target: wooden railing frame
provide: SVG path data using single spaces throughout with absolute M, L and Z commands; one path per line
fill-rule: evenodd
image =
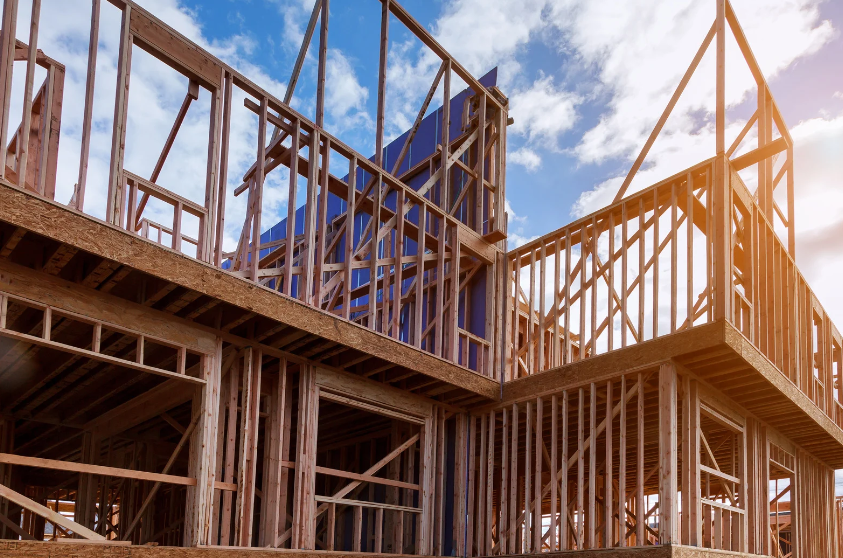
M 320 18 L 316 118 L 314 123 L 288 106 L 301 66 L 297 65 L 283 102 L 175 31 L 130 0 L 108 0 L 122 12 L 106 212 L 106 221 L 135 233 L 149 234 L 143 211 L 151 197 L 174 207 L 170 249 L 181 251 L 183 240 L 196 245 L 196 258 L 291 295 L 293 283 L 301 283 L 295 294 L 307 304 L 333 313 L 493 378 L 499 375 L 492 367 L 503 316 L 494 310 L 498 260 L 505 236 L 505 133 L 508 122 L 506 97 L 481 85 L 394 0 L 383 0 L 378 92 L 377 151 L 373 162 L 324 130 L 324 100 L 329 6 L 327 0 L 317 0 L 299 58 L 304 55 Z M 151 176 L 145 179 L 124 169 L 132 51 L 137 47 L 188 78 L 189 87 Z M 394 17 L 443 61 L 398 159 L 388 171 L 382 158 L 389 22 Z M 175 139 L 200 86 L 210 92 L 210 118 L 204 200 L 197 203 L 156 183 Z M 226 262 L 222 248 L 225 214 L 231 109 L 234 87 L 246 94 L 246 108 L 258 114 L 258 143 L 254 163 L 235 195 L 248 191 L 247 213 L 235 255 Z M 307 178 L 304 236 L 286 253 L 286 246 L 278 246 L 264 263 L 259 238 L 263 230 L 261 211 L 265 175 L 280 166 L 291 168 L 287 238 L 295 234 L 296 189 L 299 175 Z M 400 176 L 395 176 L 440 82 L 444 84 L 443 122 L 450 122 L 451 78 L 453 72 L 469 85 L 473 93 L 465 102 L 461 134 L 452 134 L 442 125 L 441 149 Z M 101 0 L 93 0 L 79 177 L 70 205 L 79 211 L 84 208 L 92 123 L 93 89 L 96 73 Z M 457 299 L 464 299 L 485 273 L 485 314 L 483 331 L 459 332 Z M 340 238 L 352 238 L 349 215 L 334 227 L 325 220 L 328 192 L 351 203 L 347 213 L 367 221 L 358 246 L 343 247 Z M 351 173 L 346 181 L 326 172 L 331 155 L 349 160 Z M 200 219 L 195 242 L 182 232 L 183 211 Z M 346 288 L 358 264 L 368 269 L 372 280 L 353 289 Z M 0 70 L 11 79 L 14 46 L 3 44 Z M 18 0 L 4 0 L 4 19 L 13 32 Z M 418 191 L 406 185 L 422 171 L 431 176 Z M 405 255 L 406 238 L 425 246 L 415 257 Z M 31 18 L 34 50 L 41 7 L 37 2 Z M 9 106 L 10 87 L 0 87 L 0 106 Z M 363 296 L 370 302 L 349 313 L 354 300 Z M 409 211 L 419 212 L 426 222 L 421 228 Z M 402 201 L 400 216 L 390 200 L 396 196 Z M 275 127 L 268 145 L 264 145 L 268 125 Z M 58 115 L 50 139 L 58 141 Z M 290 148 L 281 145 L 292 134 L 296 139 Z M 10 119 L 7 109 L 0 124 L 3 128 Z M 52 198 L 52 189 L 37 192 Z M 374 228 L 377 250 L 372 250 Z

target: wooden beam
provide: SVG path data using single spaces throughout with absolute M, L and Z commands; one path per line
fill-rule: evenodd
M 41 517 L 82 537 L 91 541 L 106 541 L 105 537 L 67 518 L 63 515 L 42 505 L 11 489 L 1 484 L 0 485 L 0 497 L 4 498 Z
M 659 371 L 659 514 L 659 540 L 664 544 L 676 543 L 680 542 L 679 533 L 678 476 L 677 419 L 677 378 L 675 366 L 671 363 L 661 364 Z
M 470 88 L 476 92 L 485 91 L 485 87 L 475 78 L 444 49 L 433 37 L 428 30 L 417 21 L 395 0 L 390 0 L 389 5 L 391 13 L 425 44 L 437 56 L 441 59 L 450 63 L 453 70 Z M 497 109 L 502 109 L 503 107 L 500 102 L 491 94 L 487 96 Z
M 156 481 L 147 494 L 143 502 L 134 515 L 134 519 L 125 530 L 121 530 L 121 539 L 125 541 L 129 539 L 133 531 L 141 520 L 145 511 L 152 502 L 161 486 L 161 481 Z M 178 456 L 181 452 L 187 442 L 200 419 L 200 414 L 196 414 L 193 418 L 188 426 L 183 433 L 173 452 L 164 467 L 161 474 L 164 475 L 168 474 Z
M 624 196 L 631 182 L 647 155 L 654 142 L 679 99 L 714 37 L 717 27 L 713 24 L 703 41 L 695 56 L 653 130 L 614 198 L 613 203 L 620 201 Z
M 779 137 L 763 146 L 731 160 L 731 165 L 734 170 L 739 171 L 758 163 L 788 149 L 787 141 L 782 137 Z
M 139 480 L 186 486 L 195 486 L 197 481 L 193 478 L 111 467 L 80 463 L 0 453 L 0 463 L 21 466 L 104 476 Z

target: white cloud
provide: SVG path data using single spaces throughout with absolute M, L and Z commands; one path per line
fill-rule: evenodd
M 508 0 L 456 0 L 446 4 L 443 12 L 432 26 L 432 34 L 467 70 L 477 77 L 498 66 L 498 83 L 509 97 L 516 124 L 512 130 L 526 137 L 555 140 L 559 133 L 568 129 L 575 116 L 576 97 L 554 84 L 552 77 L 541 76 L 532 84 L 526 76 L 522 62 L 530 41 L 545 30 L 548 22 L 544 16 L 548 0 L 527 0 L 523 2 L 512 2 Z M 411 125 L 441 62 L 429 49 L 420 46 L 416 39 L 406 42 L 390 44 L 387 88 L 388 128 L 393 138 Z M 464 85 L 454 74 L 450 91 L 454 94 Z M 431 108 L 441 105 L 441 84 Z M 552 111 L 539 119 L 538 109 Z
M 505 209 L 508 219 L 507 242 L 507 249 L 511 250 L 527 243 L 539 237 L 536 235 L 531 236 L 524 233 L 524 225 L 526 225 L 528 220 L 526 216 L 516 214 L 511 205 L 508 199 L 505 202 Z
M 446 49 L 470 71 L 477 75 L 484 73 L 496 65 L 502 67 L 501 80 L 507 85 L 521 67 L 518 54 L 525 48 L 532 36 L 544 26 L 543 16 L 546 0 L 526 0 L 519 2 L 504 0 L 459 0 L 446 4 L 445 11 L 433 26 L 433 33 Z
M 582 162 L 601 162 L 614 157 L 634 158 L 654 125 L 714 20 L 714 3 L 667 0 L 656 2 L 641 0 L 620 2 L 558 2 L 553 5 L 552 17 L 564 34 L 566 46 L 572 48 L 583 63 L 596 68 L 598 78 L 612 93 L 607 112 L 602 115 L 599 123 L 585 134 L 575 151 Z M 818 0 L 798 0 L 773 6 L 762 0 L 746 0 L 734 3 L 735 10 L 762 69 L 768 80 L 797 59 L 816 51 L 831 38 L 833 32 L 830 22 L 819 21 Z M 662 133 L 689 133 L 698 126 L 700 116 L 710 116 L 713 110 L 714 90 L 714 51 L 710 47 Z M 753 91 L 755 84 L 742 59 L 735 42 L 730 37 L 727 43 L 727 105 L 736 106 Z
M 332 124 L 329 129 L 340 131 L 347 128 L 363 126 L 367 128 L 372 128 L 372 120 L 365 109 L 365 104 L 369 94 L 368 89 L 360 84 L 351 63 L 343 53 L 336 49 L 329 49 L 326 72 L 326 93 L 325 107 Z
M 38 48 L 66 66 L 56 199 L 66 203 L 70 198 L 78 176 L 91 4 L 86 0 L 43 0 Z M 133 52 L 129 98 L 125 169 L 143 176 L 150 175 L 187 90 L 187 79 L 136 47 Z M 91 147 L 84 211 L 104 219 L 111 140 L 120 20 L 120 11 L 107 2 L 102 4 Z M 230 65 L 278 98 L 283 98 L 287 85 L 271 77 L 266 69 L 253 62 L 257 45 L 249 34 L 236 34 L 217 40 L 207 38 L 194 12 L 184 7 L 179 0 L 143 0 L 141 4 L 166 23 Z M 158 181 L 162 186 L 198 203 L 204 201 L 210 109 L 210 95 L 201 89 L 199 99 L 192 103 Z M 225 231 L 225 249 L 232 249 L 237 241 L 245 214 L 246 194 L 234 199 L 232 192 L 241 182 L 244 172 L 255 160 L 257 148 L 257 117 L 243 105 L 246 95 L 235 86 L 232 109 Z M 330 130 L 343 121 L 357 129 L 372 129 L 371 118 L 365 111 L 368 90 L 357 80 L 352 62 L 339 50 L 331 49 L 329 53 L 326 122 Z M 280 167 L 267 177 L 264 197 L 262 223 L 264 230 L 286 215 L 288 172 Z M 293 56 L 298 50 L 304 25 L 312 7 L 312 0 L 302 0 L 298 5 L 288 4 L 287 32 L 298 28 L 297 40 L 283 43 Z M 24 66 L 17 66 L 14 76 L 11 126 L 15 126 L 22 107 Z M 143 215 L 168 226 L 172 223 L 172 208 L 152 200 Z M 17 37 L 27 42 L 31 1 L 21 0 Z M 196 237 L 199 223 L 190 217 L 184 222 L 185 233 Z M 36 87 L 40 86 L 45 72 L 36 72 Z M 304 108 L 312 110 L 313 100 L 307 97 Z
M 599 79 L 612 94 L 608 107 L 596 125 L 585 133 L 574 151 L 581 163 L 598 163 L 613 159 L 631 162 L 638 154 L 696 52 L 714 17 L 713 4 L 685 1 L 643 2 L 561 3 L 554 5 L 553 17 L 565 31 L 566 45 L 574 50 L 584 63 L 596 67 Z M 715 133 L 712 115 L 714 98 L 714 50 L 710 47 L 627 192 L 633 192 L 714 155 Z M 831 38 L 833 30 L 829 21 L 820 21 L 816 0 L 801 0 L 771 7 L 767 2 L 746 0 L 734 3 L 735 10 L 767 80 L 797 59 L 813 53 Z M 755 85 L 734 41 L 730 36 L 727 45 L 727 105 L 736 106 L 754 93 Z M 625 177 L 621 175 L 608 178 L 581 194 L 571 211 L 573 217 L 588 214 L 611 202 Z M 727 119 L 727 145 L 739 132 L 745 122 Z M 751 136 L 742 145 L 751 143 Z
M 794 181 L 797 264 L 824 307 L 839 329 L 843 323 L 843 295 L 840 291 L 840 278 L 843 274 L 843 193 L 840 178 L 843 173 L 843 160 L 839 157 L 843 149 L 843 113 L 834 118 L 816 118 L 799 123 L 792 131 L 794 142 Z
M 710 123 L 693 133 L 676 130 L 662 133 L 647 158 L 645 166 L 637 172 L 626 195 L 641 187 L 650 185 L 714 156 L 715 140 L 714 123 Z M 611 204 L 626 176 L 622 175 L 608 178 L 580 195 L 571 210 L 571 215 L 578 218 Z M 736 137 L 745 122 L 737 121 L 729 123 L 726 133 L 727 137 Z M 742 145 L 750 143 L 745 140 Z
M 526 137 L 529 143 L 533 145 L 543 143 L 544 147 L 555 148 L 560 135 L 571 128 L 577 120 L 576 106 L 583 100 L 577 95 L 559 88 L 555 85 L 552 77 L 541 74 L 528 89 L 517 90 L 512 94 L 510 113 L 515 123 L 510 127 L 511 131 Z
M 526 147 L 523 147 L 515 151 L 507 154 L 507 157 L 509 162 L 523 166 L 530 172 L 534 172 L 540 168 L 542 160 L 539 155 L 532 150 Z
M 541 74 L 530 84 L 521 60 L 535 38 L 559 50 L 572 63 L 594 72 L 598 81 L 589 95 L 609 94 L 608 108 L 591 129 L 586 132 L 573 151 L 581 163 L 599 163 L 611 159 L 634 159 L 714 20 L 714 5 L 686 0 L 588 2 L 584 0 L 536 0 L 525 5 L 501 1 L 458 0 L 450 4 L 433 26 L 433 33 L 452 54 L 475 73 L 497 63 L 501 66 L 500 81 L 509 94 L 515 123 L 509 131 L 524 137 L 534 155 L 539 142 L 554 149 L 559 136 L 575 124 L 582 96 L 556 84 L 551 74 Z M 834 34 L 830 22 L 819 20 L 818 0 L 797 0 L 772 7 L 764 0 L 734 1 L 736 13 L 768 79 L 799 58 L 817 51 Z M 664 177 L 713 155 L 714 145 L 712 116 L 714 92 L 713 49 L 703 60 L 630 190 Z M 742 61 L 734 39 L 727 43 L 727 105 L 736 106 L 753 93 L 754 81 Z M 571 212 L 581 214 L 611 199 L 622 178 L 612 177 L 583 195 Z M 428 84 L 438 66 L 427 56 L 412 60 L 405 49 L 398 58 L 404 75 L 423 76 Z M 406 98 L 420 98 L 427 86 L 414 84 L 402 92 Z M 518 152 L 510 161 L 535 163 L 535 158 Z M 737 135 L 741 123 L 730 123 L 730 138 Z M 413 117 L 396 118 L 397 125 L 407 125 Z

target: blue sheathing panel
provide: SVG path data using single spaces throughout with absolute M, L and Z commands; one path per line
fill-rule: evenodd
M 431 156 L 441 142 L 442 107 L 440 107 L 423 119 L 403 161 L 395 175 L 399 176 Z M 461 295 L 458 321 L 461 327 L 480 337 L 485 335 L 485 307 L 486 271 L 482 270 L 476 274 L 477 279 L 471 290 L 470 316 L 465 317 L 465 295 Z M 450 100 L 451 119 L 449 136 L 452 140 L 462 134 L 461 125 L 466 98 L 474 93 L 469 89 L 465 89 Z M 397 159 L 409 134 L 409 130 L 384 147 L 384 168 L 389 170 Z M 286 238 L 286 218 L 261 234 L 261 244 Z M 345 212 L 347 202 L 329 193 L 327 212 L 328 222 Z M 351 288 L 355 288 L 369 282 L 369 269 L 358 269 L 353 272 Z M 361 235 L 369 220 L 367 215 L 355 215 L 355 245 L 359 245 Z M 405 183 L 416 191 L 426 182 L 430 175 L 429 171 L 421 171 Z M 497 79 L 497 67 L 479 79 L 480 83 L 486 87 L 495 87 Z M 358 168 L 356 180 L 357 190 L 361 192 L 372 176 Z M 296 210 L 296 235 L 304 234 L 304 205 Z M 408 313 L 402 316 L 399 338 L 406 341 L 409 333 Z M 415 255 L 417 250 L 416 239 L 405 238 L 404 255 Z M 334 258 L 336 262 L 345 262 L 344 249 L 345 239 L 341 238 L 337 244 L 338 248 Z M 383 203 L 395 211 L 397 200 L 396 192 L 390 192 Z M 477 351 L 472 347 L 469 356 L 469 368 L 476 368 Z M 418 224 L 418 207 L 408 213 L 408 221 Z M 368 295 L 355 299 L 355 305 L 368 305 Z M 297 296 L 298 278 L 294 277 L 292 296 Z M 402 291 L 408 288 L 413 279 L 403 281 Z M 263 257 L 273 249 L 262 250 L 259 257 Z M 391 257 L 395 255 L 381 253 L 379 257 Z M 422 323 L 428 323 L 426 314 Z M 427 303 L 422 306 L 427 312 Z M 369 160 L 374 161 L 374 154 Z

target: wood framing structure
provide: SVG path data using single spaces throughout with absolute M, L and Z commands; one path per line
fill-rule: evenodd
M 69 204 L 55 199 L 64 67 L 37 49 L 41 2 L 34 0 L 27 42 L 16 39 L 18 0 L 4 0 L 0 44 L 0 136 L 6 149 L 0 188 L 0 552 L 9 556 L 73 552 L 76 556 L 222 556 L 411 554 L 429 556 L 500 556 L 549 552 L 565 556 L 708 556 L 837 557 L 843 547 L 843 506 L 834 496 L 834 469 L 843 467 L 843 340 L 794 264 L 793 143 L 728 0 L 717 0 L 717 19 L 612 204 L 514 250 L 506 251 L 505 176 L 507 97 L 472 75 L 394 0 L 381 0 L 375 156 L 361 155 L 325 128 L 329 1 L 317 0 L 283 101 L 275 97 L 129 0 L 93 1 L 79 172 Z M 629 185 L 703 55 L 716 50 L 716 152 L 705 161 L 649 187 L 628 193 Z M 127 168 L 132 56 L 141 51 L 186 79 L 187 92 L 151 174 Z M 101 9 L 119 10 L 121 22 L 104 220 L 85 213 Z M 401 24 L 441 61 L 412 128 L 390 144 L 385 139 L 389 24 Z M 162 183 L 161 174 L 191 105 L 211 99 L 203 200 L 196 200 Z M 758 85 L 757 110 L 727 150 L 725 118 L 725 34 L 732 33 Z M 256 125 L 253 164 L 232 180 L 234 100 L 245 98 L 241 109 Z M 299 74 L 318 27 L 315 119 L 290 108 Z M 268 229 L 263 209 L 273 171 L 287 190 L 287 219 Z M 227 192 L 248 200 L 235 245 L 225 247 Z M 14 129 L 12 77 L 16 61 L 26 62 L 22 121 Z M 151 203 L 171 208 L 172 223 L 152 219 Z M 747 151 L 741 144 L 755 125 L 759 144 Z M 425 126 L 434 126 L 434 146 L 422 148 Z M 36 90 L 35 65 L 48 73 Z M 455 76 L 468 88 L 451 92 Z

